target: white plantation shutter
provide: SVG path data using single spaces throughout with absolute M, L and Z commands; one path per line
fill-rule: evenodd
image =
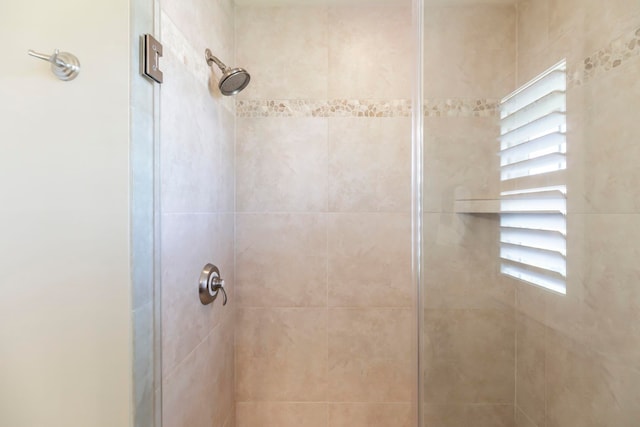
M 501 196 L 500 245 L 501 273 L 561 293 L 566 294 L 566 189 L 564 172 L 566 168 L 566 63 L 564 60 L 501 101 L 501 123 L 500 152 L 502 189 Z

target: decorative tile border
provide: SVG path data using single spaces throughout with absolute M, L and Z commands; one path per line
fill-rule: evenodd
M 630 59 L 640 56 L 640 28 L 639 28 L 615 40 L 603 49 L 601 49 L 585 59 L 574 72 L 569 73 L 568 79 L 570 85 L 580 86 L 588 82 L 588 81 L 622 65 Z
M 496 99 L 457 99 L 435 100 L 426 99 L 424 108 L 425 110 L 425 117 L 494 117 L 499 115 L 500 107 L 500 100 Z
M 236 100 L 236 111 L 237 117 L 252 118 L 280 117 L 354 117 L 371 118 L 394 117 L 410 117 L 412 108 L 411 101 L 406 99 L 388 100 L 354 100 L 341 99 L 328 101 L 312 100 Z M 499 114 L 499 100 L 479 99 L 475 100 L 455 99 L 445 100 L 426 100 L 424 108 L 425 117 L 492 117 Z
M 410 117 L 411 111 L 411 101 L 402 99 L 394 100 L 353 100 L 340 99 L 331 101 L 315 100 L 236 100 L 236 113 L 238 117 Z

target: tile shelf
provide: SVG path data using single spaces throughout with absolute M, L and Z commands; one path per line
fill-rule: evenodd
M 500 199 L 459 199 L 454 201 L 454 212 L 464 214 L 483 214 L 492 213 L 496 214 L 500 213 L 501 201 Z
M 456 199 L 454 203 L 454 212 L 460 214 L 493 214 L 508 213 L 531 214 L 567 214 L 564 211 L 556 209 L 526 209 L 514 211 L 506 210 L 502 209 L 501 205 L 503 200 L 499 199 Z

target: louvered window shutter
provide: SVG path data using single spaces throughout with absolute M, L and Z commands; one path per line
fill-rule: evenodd
M 501 174 L 500 243 L 501 273 L 564 294 L 566 290 L 566 205 L 567 196 L 565 172 L 567 166 L 566 157 L 567 148 L 566 131 L 566 64 L 564 60 L 501 101 L 501 129 L 500 146 Z

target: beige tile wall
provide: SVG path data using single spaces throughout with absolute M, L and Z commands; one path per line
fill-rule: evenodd
M 238 7 L 236 12 L 237 59 L 253 73 L 252 85 L 238 97 L 253 109 L 237 118 L 237 178 L 236 257 L 237 275 L 236 376 L 237 422 L 239 426 L 407 427 L 412 424 L 411 401 L 415 375 L 412 367 L 413 293 L 411 282 L 410 175 L 411 121 L 404 109 L 388 109 L 389 105 L 405 106 L 394 100 L 410 100 L 410 45 L 411 9 L 409 1 L 400 6 L 350 7 Z M 331 106 L 339 104 L 347 106 L 367 105 L 367 117 L 346 117 Z M 375 118 L 378 103 L 388 116 Z M 313 105 L 325 105 L 320 115 Z
M 639 106 L 640 86 L 637 76 L 640 65 L 640 3 L 633 1 L 524 0 L 519 3 L 518 23 L 519 35 L 518 75 L 521 83 L 563 58 L 567 57 L 570 81 L 568 92 L 568 259 L 567 296 L 561 296 L 521 284 L 517 288 L 518 313 L 517 332 L 517 427 L 634 426 L 640 421 L 640 382 L 638 374 L 640 355 L 640 296 L 637 285 L 640 274 L 637 261 L 640 250 L 637 243 L 640 223 L 637 183 L 637 160 L 640 154 L 632 141 L 637 141 L 640 131 L 636 112 Z
M 515 69 L 515 6 L 490 4 L 474 5 L 456 5 L 428 2 L 425 12 L 425 91 L 428 105 L 448 100 L 445 104 L 494 105 L 481 115 L 468 107 L 441 114 L 428 114 L 425 119 L 423 248 L 424 264 L 424 322 L 425 344 L 421 358 L 424 380 L 423 399 L 424 425 L 444 427 L 514 427 L 515 347 L 514 288 L 499 274 L 498 255 L 498 216 L 457 214 L 453 211 L 455 199 L 496 198 L 499 193 L 498 122 L 497 101 L 514 89 Z
M 176 77 L 163 87 L 162 155 L 164 420 L 167 425 L 214 425 L 409 426 L 412 421 L 410 404 L 414 373 L 411 368 L 412 292 L 410 278 L 410 120 L 404 113 L 382 118 L 336 117 L 330 108 L 317 118 L 311 109 L 287 118 L 269 114 L 238 118 L 234 164 L 233 103 L 219 97 L 199 56 L 209 46 L 228 62 L 233 62 L 233 8 L 228 0 L 185 7 L 166 0 L 162 20 L 166 75 Z M 501 6 L 428 8 L 425 62 L 428 104 L 444 105 L 426 121 L 425 314 L 427 330 L 425 417 L 428 423 L 446 426 L 546 426 L 635 425 L 639 395 L 636 362 L 639 352 L 635 318 L 640 305 L 634 285 L 639 275 L 633 263 L 639 254 L 628 231 L 638 229 L 638 202 L 634 194 L 633 141 L 639 130 L 632 113 L 640 89 L 632 71 L 638 62 L 628 55 L 621 66 L 609 66 L 570 90 L 569 130 L 576 147 L 570 157 L 570 234 L 583 238 L 569 240 L 570 293 L 563 298 L 502 279 L 495 264 L 496 218 L 453 215 L 452 204 L 456 197 L 492 196 L 497 191 L 496 118 L 491 114 L 480 117 L 467 107 L 450 109 L 456 102 L 471 106 L 501 97 L 542 70 L 566 55 L 574 64 L 603 49 L 616 48 L 634 34 L 640 14 L 636 2 L 620 0 L 573 5 L 567 0 L 522 1 L 517 12 L 519 50 L 516 76 L 516 8 Z M 397 8 L 299 7 L 277 8 L 241 7 L 235 12 L 238 62 L 253 72 L 252 85 L 238 97 L 249 102 L 277 100 L 394 100 L 410 98 L 410 68 L 397 65 L 410 62 L 410 6 Z M 231 303 L 225 309 L 200 306 L 191 290 L 201 264 L 217 259 L 231 285 Z M 233 253 L 237 264 L 237 289 L 233 292 Z M 618 163 L 615 169 L 595 159 Z
M 234 246 L 235 114 L 233 101 L 221 96 L 203 58 L 205 48 L 210 48 L 224 61 L 233 62 L 234 24 L 233 4 L 231 0 L 206 1 L 202 0 L 179 1 L 163 0 L 161 4 L 161 40 L 164 46 L 164 55 L 161 61 L 165 81 L 160 90 L 161 128 L 160 140 L 161 208 L 162 366 L 162 419 L 164 427 L 231 427 L 235 424 L 234 329 L 235 325 L 234 308 L 236 301 L 234 293 Z M 207 262 L 217 264 L 226 280 L 229 304 L 223 308 L 219 298 L 213 305 L 203 306 L 199 301 L 197 287 L 200 271 Z
M 461 99 L 490 98 L 500 98 L 513 90 L 515 45 L 514 31 L 515 27 L 515 8 L 510 5 L 474 4 L 458 2 L 435 2 L 427 1 L 425 6 L 424 67 L 425 98 L 430 99 L 454 98 Z
M 427 98 L 468 100 L 476 98 L 498 99 L 526 81 L 566 56 L 568 60 L 570 86 L 568 94 L 569 172 L 568 295 L 560 296 L 500 277 L 496 263 L 497 222 L 495 217 L 451 215 L 453 200 L 460 197 L 495 197 L 499 186 L 495 139 L 497 132 L 495 117 L 475 118 L 463 111 L 427 118 L 425 125 L 425 322 L 426 328 L 425 419 L 436 425 L 527 426 L 633 426 L 639 421 L 637 363 L 640 350 L 637 329 L 640 297 L 634 285 L 640 275 L 633 259 L 637 259 L 638 199 L 636 190 L 635 144 L 640 130 L 634 113 L 640 94 L 637 73 L 640 49 L 640 5 L 635 1 L 521 0 L 515 10 L 508 7 L 427 7 L 426 23 L 425 66 Z M 515 318 L 511 308 L 516 300 Z

